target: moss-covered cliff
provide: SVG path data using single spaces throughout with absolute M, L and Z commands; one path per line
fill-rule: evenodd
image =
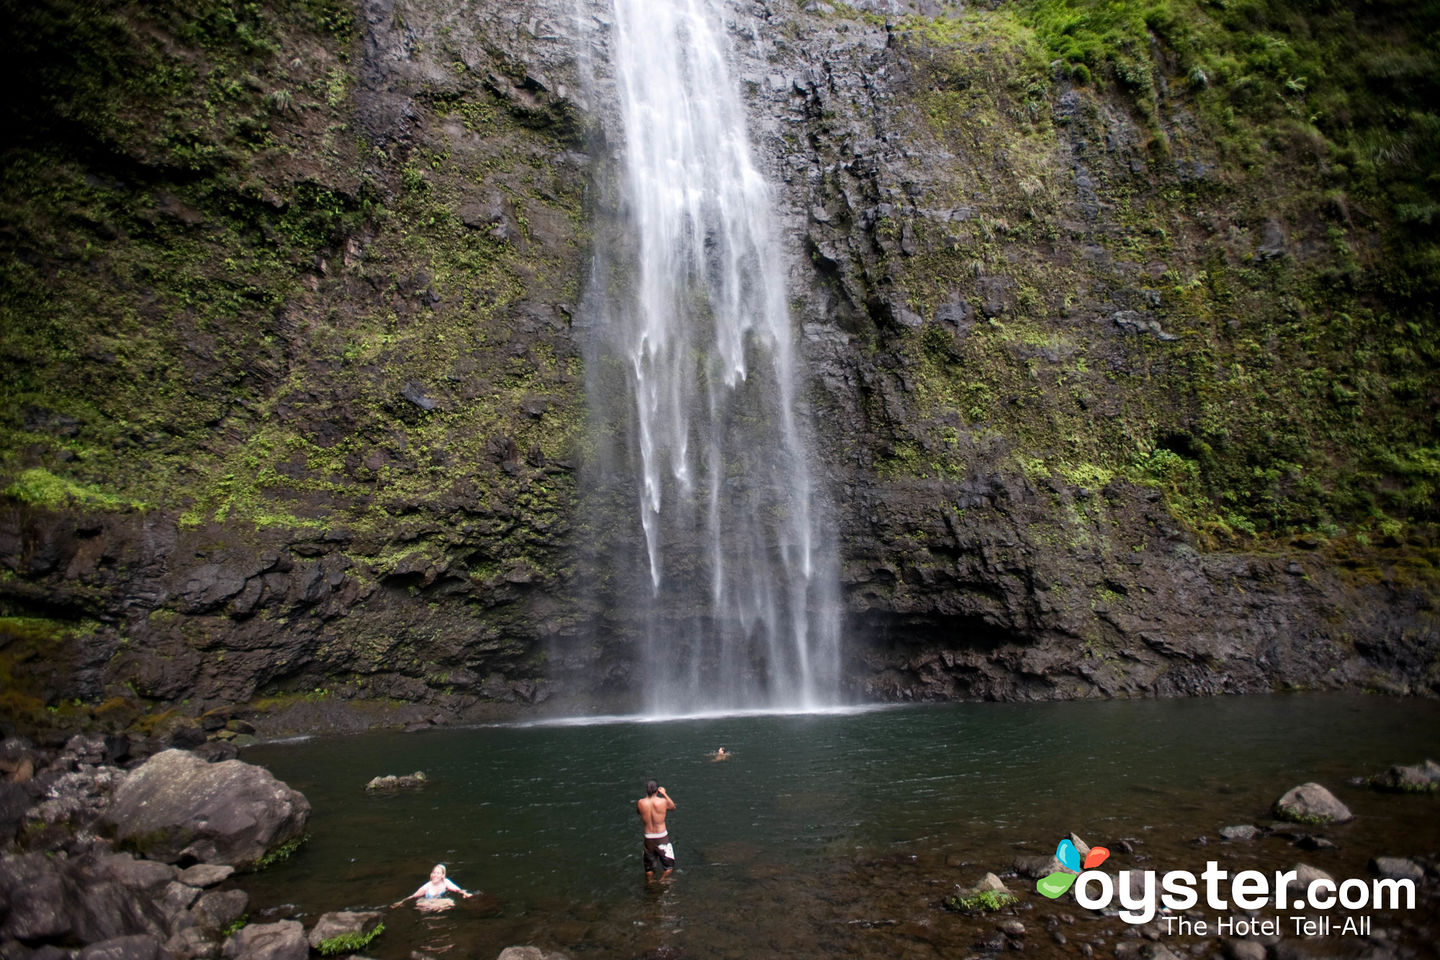
M 1049 696 L 1233 690 L 1337 682 L 1434 692 L 1437 515 L 1436 242 L 1440 8 L 1432 3 L 1032 3 L 900 13 L 824 4 L 737 7 L 733 30 L 761 152 L 781 186 L 793 254 L 794 315 L 811 372 L 819 457 L 840 517 L 853 687 L 880 696 Z M 587 451 L 580 309 L 596 208 L 602 103 L 582 86 L 584 35 L 569 3 L 457 6 L 430 0 L 103 4 L 51 0 L 14 10 L 0 201 L 0 392 L 0 709 L 25 723 L 59 710 L 124 724 L 188 701 L 191 711 L 278 697 L 389 699 L 464 712 L 557 695 L 624 697 L 629 665 L 623 615 L 605 602 L 611 572 L 587 564 L 585 546 L 632 521 L 580 510 Z
M 1434 689 L 1436 350 L 1433 297 L 1439 252 L 1427 228 L 1436 200 L 1435 57 L 1414 44 L 1440 26 L 1435 6 L 1031 4 L 889 21 L 855 14 L 847 58 L 824 58 L 805 87 L 811 170 L 805 241 L 832 291 L 811 301 L 811 314 L 839 316 L 842 346 L 817 323 L 818 367 L 836 409 L 834 443 L 859 434 L 847 483 L 863 510 L 848 515 L 852 608 L 895 648 L 868 656 L 886 691 L 1050 696 L 1089 691 L 1197 691 L 1333 681 Z

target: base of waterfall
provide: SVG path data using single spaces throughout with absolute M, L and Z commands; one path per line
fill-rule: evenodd
M 508 721 L 479 725 L 511 727 L 544 727 L 591 726 L 621 724 L 648 724 L 742 718 L 785 717 L 843 717 L 903 708 L 903 704 L 885 703 L 867 703 L 827 706 L 799 707 L 720 708 L 690 711 L 564 716 Z

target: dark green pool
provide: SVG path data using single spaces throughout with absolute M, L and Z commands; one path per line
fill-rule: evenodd
M 307 923 L 326 910 L 379 908 L 414 891 L 437 861 L 461 884 L 486 891 L 442 917 L 421 918 L 409 909 L 386 911 L 387 931 L 365 951 L 378 960 L 401 960 L 417 950 L 444 957 L 494 958 L 506 945 L 531 943 L 578 957 L 955 956 L 994 939 L 993 920 L 959 917 L 938 906 L 955 885 L 1008 867 L 1018 853 L 1047 853 L 1072 830 L 1093 844 L 1132 840 L 1136 867 L 1197 869 L 1220 852 L 1266 869 L 1308 861 L 1337 875 L 1364 876 L 1372 854 L 1433 855 L 1440 847 L 1437 798 L 1380 795 L 1347 783 L 1351 778 L 1440 754 L 1440 703 L 1351 695 L 1316 694 L 1212 699 L 907 707 L 828 715 L 728 717 L 665 721 L 493 727 L 385 734 L 256 746 L 244 753 L 305 793 L 313 805 L 310 841 L 291 862 L 244 880 L 255 914 L 288 902 Z M 1238 847 L 1217 844 L 1220 826 L 1266 821 L 1268 807 L 1285 789 L 1311 779 L 1324 783 L 1358 812 L 1357 822 L 1328 830 L 1339 849 L 1304 852 L 1274 837 Z M 640 832 L 634 804 L 649 776 L 659 777 L 679 805 L 670 822 L 680 864 L 673 884 L 646 890 L 640 868 Z M 1014 881 L 1031 905 L 1021 911 L 1029 954 L 1069 955 L 1080 941 L 1113 942 L 1116 925 L 1065 927 L 1064 946 L 1047 926 L 1060 906 L 1033 894 L 1033 881 Z M 372 776 L 418 771 L 432 779 L 424 789 L 376 797 L 363 789 Z M 1333 940 L 1309 945 L 1315 953 L 1344 952 L 1350 945 Z M 717 764 L 708 755 L 723 744 L 734 758 Z

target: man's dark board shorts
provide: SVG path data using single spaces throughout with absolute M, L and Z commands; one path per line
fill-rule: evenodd
M 658 870 L 672 870 L 675 863 L 673 845 L 673 841 L 668 834 L 661 838 L 644 838 L 644 868 L 646 872 L 654 872 Z

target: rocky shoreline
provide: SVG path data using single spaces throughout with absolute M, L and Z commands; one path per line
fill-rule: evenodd
M 186 749 L 152 738 L 81 733 L 49 748 L 15 736 L 0 742 L 0 960 L 305 960 L 312 955 L 353 955 L 385 929 L 377 911 L 338 911 L 321 914 L 310 927 L 273 911 L 250 912 L 250 898 L 243 886 L 244 874 L 287 858 L 304 842 L 310 806 L 306 798 L 261 767 L 238 760 L 236 746 L 224 740 L 207 740 Z M 378 789 L 422 786 L 425 775 L 381 778 Z M 501 954 L 509 960 L 543 960 L 550 955 L 529 947 L 514 947 Z
M 313 955 L 355 954 L 384 929 L 379 912 L 342 912 L 321 914 L 309 928 L 287 915 L 251 911 L 243 875 L 290 855 L 304 840 L 309 801 L 260 767 L 236 759 L 233 745 L 210 740 L 190 751 L 153 739 L 78 733 L 56 748 L 13 737 L 0 744 L 0 960 L 304 960 Z M 1145 957 L 1221 956 L 1237 960 L 1284 960 L 1333 955 L 1399 959 L 1419 956 L 1440 904 L 1440 851 L 1374 851 L 1365 881 L 1407 881 L 1415 886 L 1414 909 L 1373 910 L 1380 924 L 1354 919 L 1362 911 L 1285 913 L 1234 905 L 1222 918 L 1207 910 L 1203 893 L 1190 908 L 1169 909 L 1142 878 L 1155 866 L 1143 839 L 1129 837 L 1095 849 L 1073 833 L 1052 856 L 1019 855 L 1010 864 L 990 864 L 980 880 L 955 889 L 935 905 L 972 930 L 976 957 L 1024 950 L 1028 955 Z M 1277 854 L 1290 866 L 1276 871 L 1295 893 L 1320 879 L 1343 891 L 1351 881 L 1316 865 L 1337 848 L 1328 828 L 1356 819 L 1349 808 L 1320 784 L 1306 782 L 1278 797 L 1268 818 L 1225 826 L 1192 842 L 1230 878 L 1220 885 L 1234 897 L 1239 872 L 1255 868 L 1262 848 L 1275 863 L 1277 843 L 1294 851 Z M 1440 764 L 1427 761 L 1352 780 L 1350 785 L 1393 794 L 1440 793 Z M 1081 863 L 1103 869 L 1115 884 L 1112 903 L 1096 908 L 1067 892 Z M 505 949 L 507 960 L 555 960 L 565 955 L 529 946 Z M 978 864 L 949 863 L 946 872 L 973 875 Z M 1354 937 L 1326 936 L 1359 921 Z
M 77 733 L 56 750 L 13 737 L 0 744 L 0 918 L 0 956 L 8 960 L 209 960 L 243 958 L 302 960 L 332 937 L 364 935 L 379 925 L 378 913 L 321 916 L 308 935 L 298 921 L 249 915 L 249 897 L 235 877 L 289 855 L 302 841 L 311 806 L 304 797 L 260 768 L 235 759 L 235 747 L 213 740 L 186 751 L 151 739 Z

